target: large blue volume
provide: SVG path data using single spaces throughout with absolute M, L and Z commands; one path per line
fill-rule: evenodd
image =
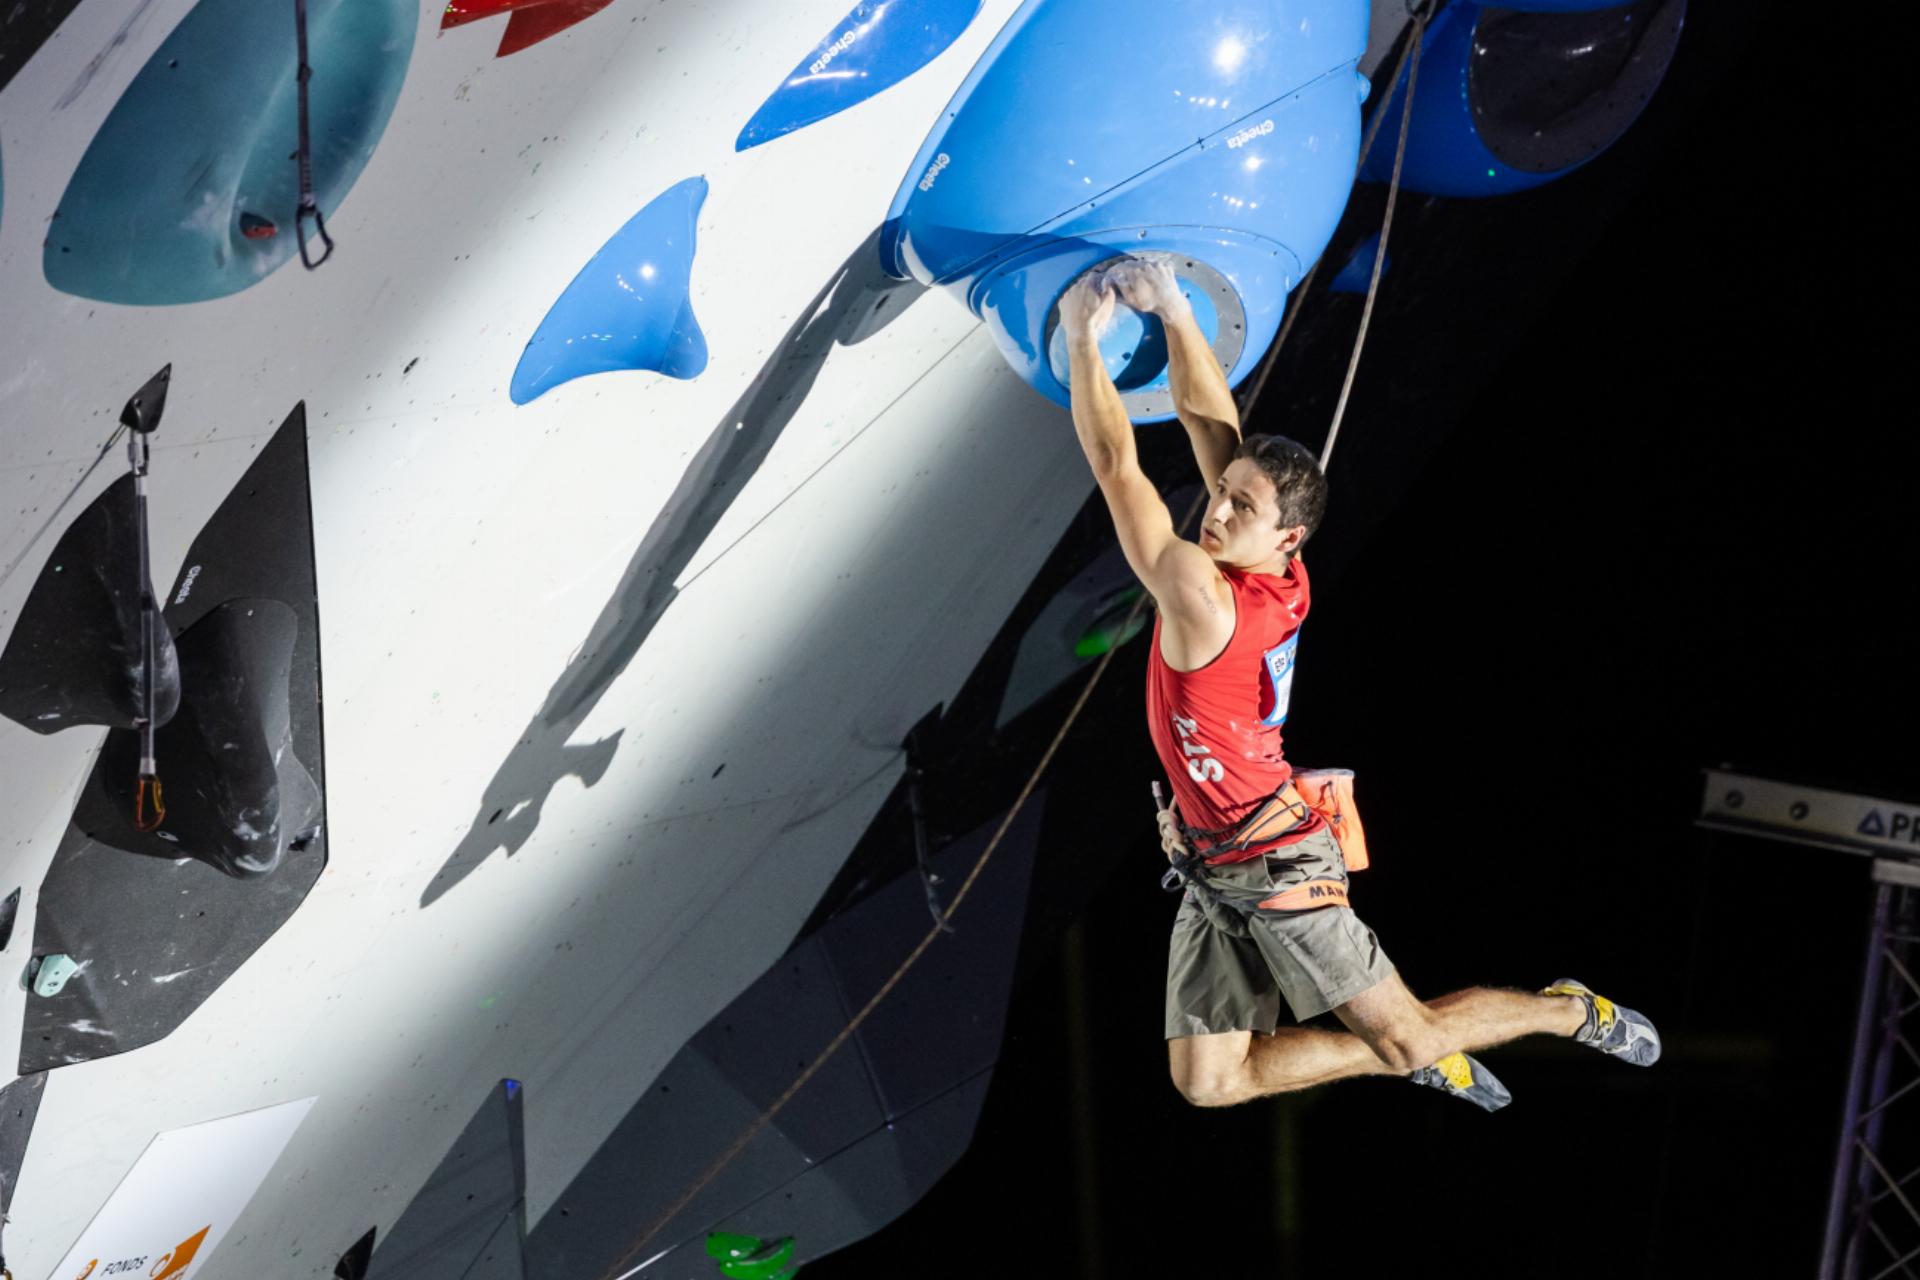
M 952 44 L 977 15 L 983 0 L 865 0 L 844 17 L 800 62 L 746 124 L 735 143 L 739 152 L 794 131 L 845 110 L 887 89 L 926 65 Z
M 690 301 L 690 274 L 694 256 L 697 218 L 709 187 L 702 176 L 676 183 L 640 210 L 599 249 L 551 307 L 527 345 L 513 375 L 509 393 L 514 404 L 526 404 L 553 387 L 575 378 L 616 370 L 650 370 L 680 379 L 692 379 L 707 367 L 708 350 Z
M 1532 0 L 1495 7 L 1457 0 L 1437 15 L 1426 32 L 1401 181 L 1410 190 L 1445 196 L 1491 196 L 1523 191 L 1565 176 L 1605 151 L 1631 126 L 1663 79 L 1679 41 L 1687 0 L 1609 0 Z M 1391 176 L 1394 148 L 1385 138 L 1370 153 L 1361 178 L 1384 183 Z M 1404 100 L 1404 77 L 1378 109 L 1397 122 Z
M 189 303 L 232 295 L 266 277 L 296 252 L 295 214 L 298 207 L 296 33 L 290 6 L 253 0 L 199 0 L 132 81 L 87 149 L 48 229 L 42 269 L 50 286 L 67 293 L 108 302 L 142 305 Z M 319 209 L 330 219 L 370 159 L 396 104 L 413 45 L 419 9 L 414 0 L 308 0 L 311 166 Z
M 985 320 L 1009 362 L 1035 389 L 1063 404 L 1069 396 L 1049 355 L 1059 294 L 1084 270 L 1122 254 L 1163 252 L 1197 303 L 1203 293 L 1214 322 L 1213 347 L 1233 383 L 1248 374 L 1277 331 L 1287 295 L 1326 246 L 1346 202 L 1357 156 L 1365 83 L 1354 70 L 1368 40 L 1367 0 L 1029 0 L 1012 18 L 967 78 L 911 166 L 891 209 L 881 251 L 891 272 L 948 288 Z M 1122 396 L 1136 422 L 1170 417 L 1163 370 L 1142 367 L 1141 350 L 1154 354 L 1155 326 L 1125 320 L 1107 363 L 1133 385 Z M 1118 31 L 1150 55 L 1118 64 L 1102 55 Z

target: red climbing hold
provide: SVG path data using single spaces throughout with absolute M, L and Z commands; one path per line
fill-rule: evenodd
M 258 215 L 243 211 L 239 217 L 239 224 L 242 235 L 247 239 L 256 240 L 270 239 L 277 234 L 277 226 L 271 221 Z
M 605 8 L 613 0 L 449 0 L 440 25 L 443 30 L 504 13 L 512 14 L 495 56 L 505 57 L 559 33 Z

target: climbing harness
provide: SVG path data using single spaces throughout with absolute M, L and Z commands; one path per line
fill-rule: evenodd
M 295 223 L 302 263 L 310 272 L 329 259 L 335 244 L 327 232 L 315 196 L 312 178 L 309 115 L 309 86 L 312 70 L 309 64 L 305 0 L 294 0 L 298 55 L 297 83 L 298 111 L 298 159 L 299 194 Z M 305 223 L 310 217 L 325 250 L 317 260 L 310 257 Z
M 769 1106 L 765 1108 L 674 1202 L 657 1216 L 603 1275 L 602 1280 L 627 1280 L 645 1265 L 631 1265 L 642 1249 L 728 1166 L 856 1032 L 938 937 L 973 887 L 1054 758 L 1121 646 L 1115 645 L 1104 653 L 1014 802 L 944 911 L 937 911 L 935 923 L 890 976 L 835 1037 Z M 1410 104 L 1402 113 L 1400 136 L 1379 249 L 1347 378 L 1350 389 L 1379 281 L 1411 116 Z M 1401 65 L 1408 65 L 1415 75 L 1430 4 L 1423 4 L 1413 12 L 1413 29 L 1391 79 L 1397 82 Z M 1290 333 L 1297 309 L 1289 314 L 1241 411 L 1249 413 L 1264 384 L 1266 373 Z M 1327 466 L 1348 395 L 1344 391 L 1319 462 L 1323 470 Z M 1310 897 L 1316 888 L 1324 900 L 1339 882 L 1324 881 L 1295 886 L 1267 902 L 1274 902 L 1299 889 Z M 1184 538 L 1202 509 L 1207 496 L 1203 490 L 1176 526 Z M 1126 634 L 1150 597 L 1142 592 L 1118 632 Z M 1381 120 L 1376 115 L 1360 154 L 1363 160 Z M 1410 74 L 1408 100 L 1411 105 L 1413 82 Z M 1351 788 L 1344 793 L 1351 810 Z M 1351 855 L 1342 841 L 1343 858 Z M 1302 286 L 1314 277 L 1310 271 Z
M 1169 870 L 1162 875 L 1161 888 L 1169 892 L 1191 891 L 1211 907 L 1224 906 L 1219 894 L 1203 879 L 1204 868 L 1235 860 L 1257 846 L 1271 844 L 1317 814 L 1341 851 L 1343 866 L 1349 874 L 1370 865 L 1353 793 L 1353 773 L 1349 770 L 1298 770 L 1257 811 L 1236 827 L 1215 830 L 1197 829 L 1178 823 L 1186 852 L 1171 854 Z M 1345 880 L 1316 879 L 1298 883 L 1257 903 L 1259 909 L 1282 911 L 1312 910 L 1331 905 L 1350 905 Z M 1159 781 L 1152 786 L 1156 809 L 1165 813 Z
M 149 402 L 138 392 L 124 407 L 120 423 L 128 432 L 128 456 L 135 489 L 138 588 L 140 604 L 141 711 L 134 724 L 140 735 L 140 760 L 134 800 L 134 826 L 141 832 L 155 831 L 165 819 L 166 809 L 155 757 L 157 632 L 161 621 L 151 582 L 147 482 L 150 466 L 150 437 L 159 421 L 170 373 L 170 364 L 156 378 L 161 393 Z
M 1309 818 L 1308 808 L 1289 782 L 1270 796 L 1257 811 L 1235 827 L 1212 830 L 1193 828 L 1178 822 L 1185 853 L 1170 855 L 1170 866 L 1160 879 L 1161 888 L 1168 892 L 1190 891 L 1213 907 L 1224 905 L 1216 892 L 1203 880 L 1204 867 L 1242 860 L 1254 846 L 1269 843 L 1292 831 Z M 1160 782 L 1151 784 L 1157 810 L 1164 812 Z
M 1181 825 L 1181 833 L 1189 848 L 1210 865 L 1240 860 L 1256 846 L 1268 844 L 1293 831 L 1310 818 L 1310 809 L 1290 779 L 1262 803 L 1261 807 L 1240 823 L 1231 827 L 1209 830 Z M 1159 798 L 1157 782 L 1154 795 Z

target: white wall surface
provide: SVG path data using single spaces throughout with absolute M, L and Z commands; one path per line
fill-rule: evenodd
M 1014 4 L 990 0 L 970 31 L 926 70 L 853 110 L 741 155 L 731 149 L 738 128 L 848 5 L 747 0 L 702 4 L 626 0 L 527 52 L 495 61 L 501 19 L 438 33 L 439 5 L 422 4 L 417 46 L 394 118 L 359 182 L 327 221 L 340 249 L 316 274 L 293 263 L 235 297 L 175 308 L 116 307 L 55 293 L 40 275 L 44 227 L 95 130 L 191 0 L 83 4 L 0 96 L 6 191 L 0 236 L 0 565 L 13 559 L 105 439 L 126 396 L 169 360 L 175 375 L 153 462 L 154 578 L 170 582 L 188 542 L 297 400 L 308 403 L 324 675 L 329 866 L 301 910 L 171 1037 L 133 1053 L 57 1070 L 49 1080 L 5 1240 L 17 1276 L 40 1278 L 65 1254 L 156 1133 L 311 1095 L 315 1106 L 231 1233 L 192 1279 L 323 1276 L 369 1225 L 390 1226 L 498 1078 L 525 1082 L 531 1220 L 536 1220 L 683 1041 L 783 951 L 899 775 L 898 741 L 927 709 L 955 692 L 1091 488 L 1065 415 L 1015 382 L 972 317 L 944 295 L 924 296 L 859 346 L 835 346 L 759 471 L 678 577 L 679 598 L 569 738 L 612 751 L 599 781 L 555 784 L 523 846 L 494 853 L 425 908 L 421 894 L 474 826 L 490 784 L 609 601 L 665 499 L 795 322 L 879 221 L 924 132 Z M 505 394 L 514 363 L 547 308 L 609 234 L 662 189 L 698 173 L 710 181 L 691 282 L 712 363 L 689 383 L 635 371 L 577 380 L 520 409 Z M 48 739 L 0 722 L 0 891 L 25 886 L 7 972 L 26 963 L 34 899 L 101 734 L 79 728 Z M 116 455 L 0 589 L 3 636 L 65 522 L 121 472 Z M 11 1071 L 24 993 L 0 982 L 0 1061 Z

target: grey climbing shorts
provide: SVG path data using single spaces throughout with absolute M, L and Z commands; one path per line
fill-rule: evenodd
M 1164 1031 L 1168 1039 L 1243 1030 L 1271 1033 L 1278 1024 L 1280 999 L 1283 995 L 1296 1021 L 1305 1021 L 1350 1001 L 1395 971 L 1372 932 L 1347 905 L 1288 912 L 1257 909 L 1258 902 L 1306 880 L 1347 880 L 1338 846 L 1324 829 L 1296 843 L 1243 862 L 1201 869 L 1205 882 L 1222 900 L 1209 904 L 1188 888 L 1174 923 L 1170 942 Z

